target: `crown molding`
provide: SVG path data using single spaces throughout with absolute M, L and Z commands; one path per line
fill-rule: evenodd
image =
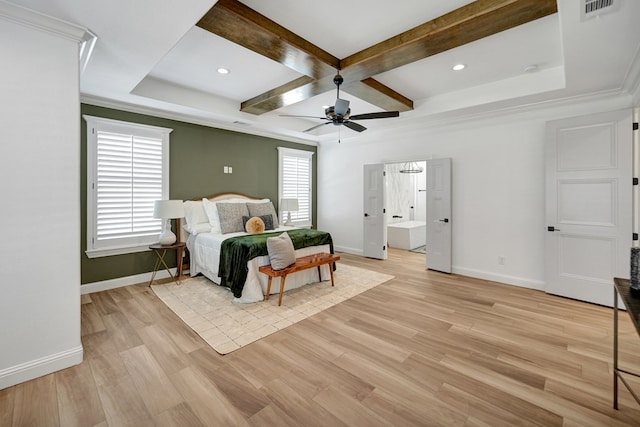
M 510 105 L 507 101 L 492 104 L 489 110 L 486 105 L 481 107 L 474 107 L 434 114 L 418 116 L 398 120 L 395 126 L 376 131 L 376 138 L 392 138 L 398 134 L 400 128 L 405 132 L 421 132 L 426 129 L 433 130 L 454 127 L 459 128 L 463 123 L 468 124 L 479 121 L 484 122 L 494 120 L 498 122 L 504 121 L 506 116 L 512 120 L 521 118 L 527 120 L 542 117 L 545 121 L 550 113 L 568 117 L 574 115 L 580 114 L 582 110 L 594 111 L 601 110 L 612 111 L 632 107 L 631 95 L 621 90 L 613 90 L 584 95 L 574 96 L 524 104 Z M 335 142 L 335 135 L 326 134 L 320 138 L 320 144 L 328 142 Z
M 146 115 L 215 128 L 246 134 L 264 137 L 313 146 L 318 146 L 317 140 L 308 140 L 293 136 L 277 132 L 239 124 L 235 124 L 221 121 L 211 118 L 207 118 L 167 111 L 151 107 L 136 105 L 124 102 L 83 94 L 81 94 L 81 102 L 86 104 Z
M 636 90 L 635 99 L 633 94 L 624 89 L 619 89 L 575 96 L 570 96 L 549 100 L 537 101 L 521 104 L 514 104 L 517 100 L 505 100 L 482 106 L 471 107 L 444 112 L 413 116 L 406 119 L 398 118 L 396 124 L 385 129 L 377 130 L 377 136 L 396 135 L 400 129 L 411 132 L 426 128 L 445 128 L 449 126 L 459 126 L 462 121 L 470 122 L 481 120 L 501 119 L 506 115 L 514 116 L 523 115 L 530 119 L 532 115 L 542 114 L 546 111 L 553 110 L 559 111 L 566 110 L 571 111 L 576 107 L 598 104 L 606 105 L 609 110 L 621 109 L 633 106 L 638 97 L 638 78 L 635 78 Z M 242 133 L 288 141 L 307 145 L 316 146 L 325 142 L 335 142 L 336 138 L 335 132 L 314 136 L 314 140 L 306 140 L 274 130 L 270 131 L 266 129 L 221 121 L 214 118 L 206 118 L 197 116 L 166 111 L 160 109 L 130 104 L 123 102 L 85 95 L 81 95 L 81 102 L 88 104 L 196 124 Z M 343 135 L 341 139 L 346 141 L 358 135 L 349 136 Z M 629 76 L 638 76 L 630 70 Z
M 0 0 L 0 18 L 9 21 L 28 27 L 33 28 L 60 37 L 74 41 L 79 43 L 83 43 L 95 36 L 85 28 L 41 13 L 9 2 Z
M 640 45 L 634 55 L 633 60 L 630 66 L 626 77 L 624 82 L 623 89 L 630 94 L 631 94 L 634 106 L 640 106 Z

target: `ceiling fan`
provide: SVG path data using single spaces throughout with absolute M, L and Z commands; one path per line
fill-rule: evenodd
M 297 115 L 280 115 L 283 117 L 292 117 L 315 118 L 327 121 L 303 131 L 304 132 L 309 132 L 325 125 L 332 124 L 336 126 L 343 125 L 357 132 L 361 132 L 368 129 L 353 120 L 359 120 L 398 117 L 400 111 L 387 111 L 352 115 L 349 107 L 350 101 L 342 99 L 340 99 L 340 85 L 345 81 L 339 73 L 334 77 L 333 81 L 337 88 L 337 98 L 334 106 L 327 107 L 325 110 L 326 117 L 307 116 Z

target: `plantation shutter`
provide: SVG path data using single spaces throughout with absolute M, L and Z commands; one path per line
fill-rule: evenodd
M 92 257 L 147 250 L 149 244 L 156 242 L 162 228 L 162 220 L 153 218 L 154 200 L 168 199 L 168 140 L 169 129 L 85 116 L 87 123 L 88 162 L 87 239 L 87 256 Z
M 297 212 L 291 211 L 291 217 L 292 221 L 295 225 L 304 226 L 312 225 L 312 158 L 313 152 L 301 150 L 290 149 L 279 147 L 279 199 L 288 198 L 294 198 L 298 200 L 299 209 Z M 283 222 L 285 214 L 287 213 L 280 210 L 280 217 Z
M 96 182 L 97 208 L 96 236 L 98 241 L 128 237 L 156 235 L 161 232 L 161 220 L 153 218 L 154 201 L 162 199 L 163 182 L 162 159 L 162 140 L 157 138 L 148 138 L 105 132 L 98 132 L 97 178 Z

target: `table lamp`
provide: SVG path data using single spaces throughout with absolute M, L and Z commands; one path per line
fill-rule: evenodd
M 293 226 L 293 223 L 291 221 L 291 211 L 299 211 L 298 198 L 282 198 L 280 205 L 280 210 L 283 212 L 288 212 L 286 221 L 284 225 L 287 226 Z
M 175 219 L 184 217 L 184 206 L 182 200 L 156 200 L 154 206 L 153 217 L 163 219 L 163 229 L 159 237 L 158 243 L 165 245 L 170 245 L 176 242 L 176 235 L 172 232 L 170 223 L 171 219 Z

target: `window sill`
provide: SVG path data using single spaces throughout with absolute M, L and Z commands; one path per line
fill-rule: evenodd
M 293 227 L 309 229 L 313 228 L 313 225 L 305 222 L 306 223 L 293 223 L 292 225 Z
M 85 253 L 89 259 L 116 255 L 118 255 L 148 251 L 149 251 L 149 244 L 145 245 L 135 246 L 120 247 L 110 248 L 96 249 L 86 250 Z

